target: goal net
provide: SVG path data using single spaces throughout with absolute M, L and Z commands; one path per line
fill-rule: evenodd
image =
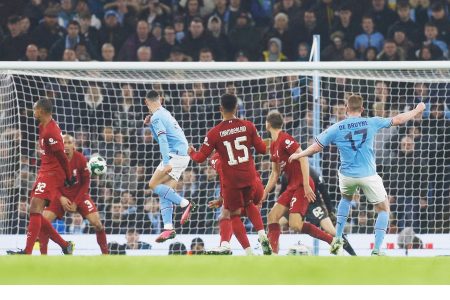
M 422 100 L 428 105 L 423 117 L 417 118 L 404 126 L 382 129 L 377 137 L 375 145 L 378 172 L 383 177 L 391 205 L 389 233 L 398 233 L 406 228 L 412 228 L 415 233 L 433 234 L 450 232 L 450 74 L 447 70 L 377 69 L 306 69 L 302 67 L 266 68 L 225 68 L 159 69 L 149 64 L 147 69 L 117 68 L 100 64 L 98 69 L 55 69 L 17 68 L 0 71 L 0 234 L 26 234 L 29 196 L 39 163 L 37 148 L 37 124 L 33 117 L 32 104 L 43 96 L 54 102 L 54 117 L 63 131 L 75 137 L 77 149 L 87 157 L 97 153 L 108 161 L 108 173 L 104 176 L 92 178 L 90 192 L 97 205 L 107 234 L 125 234 L 128 229 L 135 229 L 142 234 L 158 234 L 162 228 L 158 198 L 148 190 L 147 183 L 161 159 L 157 144 L 152 139 L 151 131 L 142 123 L 148 112 L 143 102 L 146 92 L 153 88 L 164 97 L 164 105 L 173 115 L 183 129 L 189 142 L 196 147 L 200 146 L 207 131 L 220 122 L 219 103 L 220 95 L 227 92 L 238 95 L 238 117 L 253 121 L 261 135 L 266 139 L 265 118 L 270 110 L 276 109 L 283 113 L 285 120 L 285 130 L 296 138 L 305 149 L 314 139 L 314 117 L 320 117 L 320 131 L 345 117 L 345 99 L 352 93 L 360 93 L 365 101 L 365 115 L 389 117 L 411 109 Z M 207 202 L 219 197 L 219 184 L 215 172 L 206 164 L 199 165 L 191 163 L 180 180 L 177 190 L 181 195 L 198 202 L 199 206 L 188 225 L 180 226 L 181 211 L 176 208 L 174 217 L 176 232 L 183 234 L 214 234 L 218 232 L 219 210 L 208 209 Z M 331 201 L 330 207 L 334 210 L 340 198 L 338 190 L 338 173 L 339 161 L 336 147 L 332 146 L 316 157 L 316 171 L 321 173 Z M 362 194 L 355 196 L 346 230 L 350 234 L 369 234 L 374 232 L 375 211 Z M 95 233 L 86 220 L 82 222 L 77 214 L 66 213 L 65 218 L 54 223 L 59 232 L 69 234 L 84 234 Z M 258 169 L 265 184 L 270 172 L 269 155 L 257 155 L 256 160 Z M 261 208 L 265 224 L 268 211 L 275 203 L 281 186 L 281 182 Z M 320 91 L 314 91 L 314 74 L 320 79 Z M 247 232 L 252 232 L 252 225 L 246 220 Z M 314 111 L 314 101 L 320 104 L 318 111 Z

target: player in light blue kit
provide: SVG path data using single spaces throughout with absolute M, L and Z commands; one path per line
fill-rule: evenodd
M 313 155 L 332 143 L 336 145 L 339 150 L 341 164 L 339 172 L 339 185 L 342 197 L 337 210 L 337 220 L 336 235 L 331 245 L 330 254 L 342 254 L 343 241 L 342 236 L 350 210 L 352 197 L 359 189 L 363 191 L 369 202 L 373 204 L 378 214 L 375 226 L 375 242 L 372 255 L 384 255 L 379 251 L 387 229 L 389 218 L 389 204 L 386 191 L 381 178 L 376 172 L 374 149 L 374 137 L 380 129 L 403 124 L 423 112 L 426 104 L 420 103 L 412 110 L 398 115 L 392 118 L 373 117 L 373 118 L 362 117 L 363 107 L 363 98 L 359 95 L 352 95 L 348 98 L 346 108 L 347 118 L 331 126 L 315 138 L 315 143 L 302 152 L 290 156 L 290 160 L 295 160 L 301 157 Z
M 175 237 L 176 233 L 173 227 L 173 205 L 179 205 L 185 209 L 180 222 L 183 225 L 190 217 L 191 212 L 196 209 L 193 202 L 183 198 L 174 190 L 181 175 L 185 170 L 189 164 L 190 158 L 187 153 L 188 147 L 188 143 L 183 131 L 176 120 L 172 117 L 171 113 L 162 106 L 160 96 L 156 91 L 151 90 L 147 93 L 145 101 L 150 113 L 145 119 L 144 124 L 149 125 L 154 139 L 158 142 L 162 156 L 162 160 L 149 182 L 150 189 L 159 196 L 160 202 L 161 213 L 164 225 L 164 229 L 156 240 L 159 243 Z

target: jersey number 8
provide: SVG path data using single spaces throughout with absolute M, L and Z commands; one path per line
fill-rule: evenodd
M 239 151 L 239 150 L 244 152 L 244 156 L 238 156 L 236 161 L 236 159 L 234 155 L 232 145 L 229 141 L 225 141 L 223 142 L 225 147 L 226 147 L 229 159 L 228 163 L 231 167 L 232 166 L 249 161 L 249 152 L 247 146 L 240 143 L 248 141 L 246 136 L 240 136 L 242 137 L 237 137 L 234 141 L 234 149 Z

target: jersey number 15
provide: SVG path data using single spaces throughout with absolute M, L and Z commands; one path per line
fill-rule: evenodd
M 225 141 L 223 142 L 225 147 L 226 147 L 229 159 L 227 163 L 231 166 L 238 165 L 236 164 L 247 162 L 249 159 L 249 154 L 248 147 L 242 143 L 247 141 L 247 137 L 245 136 L 240 136 L 242 137 L 237 137 L 234 141 L 234 149 L 239 151 L 239 150 L 244 152 L 242 156 L 238 156 L 236 161 L 233 150 L 233 145 L 229 141 Z

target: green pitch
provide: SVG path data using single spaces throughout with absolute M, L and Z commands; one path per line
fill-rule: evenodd
M 0 284 L 450 284 L 450 257 L 420 258 L 364 257 L 275 257 L 192 256 L 137 257 L 115 256 L 78 257 L 62 256 L 47 257 L 3 256 L 0 259 Z

